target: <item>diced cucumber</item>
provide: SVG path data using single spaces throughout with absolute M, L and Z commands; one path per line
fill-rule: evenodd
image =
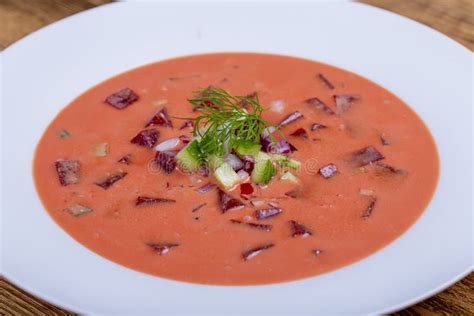
M 251 176 L 251 178 L 254 183 L 261 184 L 267 184 L 272 178 L 276 173 L 276 169 L 273 165 L 273 163 L 271 159 L 261 160 L 257 160 L 256 158 L 256 162 L 253 170 Z
M 255 155 L 260 151 L 261 145 L 247 140 L 244 140 L 239 142 L 235 149 L 238 155 L 242 156 L 247 155 Z
M 283 155 L 279 154 L 274 154 L 270 157 L 275 161 L 282 167 L 287 167 L 293 169 L 299 169 L 301 166 L 301 162 L 297 160 L 293 159 L 291 159 Z
M 254 158 L 255 162 L 263 161 L 267 160 L 271 160 L 272 159 L 271 156 L 264 152 L 260 151 L 254 155 Z
M 298 182 L 298 178 L 290 172 L 288 171 L 284 173 L 280 178 L 282 180 L 286 181 L 290 181 L 296 183 Z
M 227 189 L 231 188 L 241 181 L 241 180 L 239 176 L 232 168 L 228 163 L 224 162 L 220 164 L 220 165 L 216 170 L 215 168 L 214 175 L 215 177 L 220 184 Z
M 177 154 L 176 157 L 179 167 L 191 172 L 196 171 L 200 168 L 202 161 L 202 155 L 199 147 L 199 143 L 196 139 L 192 141 Z

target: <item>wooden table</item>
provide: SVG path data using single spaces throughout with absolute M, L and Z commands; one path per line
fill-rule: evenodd
M 461 43 L 470 49 L 474 51 L 474 0 L 363 0 L 363 2 L 392 11 L 418 21 L 438 30 Z M 3 49 L 20 38 L 42 27 L 62 18 L 93 7 L 110 2 L 106 0 L 0 0 L 0 49 Z M 474 272 L 442 293 L 395 314 L 399 315 L 474 315 Z M 16 287 L 4 279 L 0 279 L 0 315 L 73 315 L 73 314 L 32 296 Z

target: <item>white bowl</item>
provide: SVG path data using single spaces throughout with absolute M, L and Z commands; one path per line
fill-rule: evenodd
M 310 3 L 227 2 L 175 3 L 139 2 L 107 5 L 70 17 L 36 32 L 3 51 L 2 182 L 2 272 L 6 278 L 39 297 L 74 311 L 86 313 L 170 313 L 201 314 L 250 313 L 256 314 L 341 313 L 385 313 L 407 306 L 439 291 L 467 274 L 472 269 L 472 132 L 472 55 L 467 49 L 431 29 L 391 13 L 357 3 Z M 168 280 L 136 272 L 106 260 L 76 242 L 56 224 L 43 209 L 34 188 L 31 166 L 35 146 L 44 129 L 60 109 L 85 90 L 111 76 L 137 66 L 170 57 L 215 51 L 254 51 L 293 55 L 325 62 L 360 74 L 380 84 L 404 99 L 425 121 L 435 138 L 441 157 L 441 176 L 435 196 L 423 215 L 407 232 L 388 246 L 363 260 L 334 272 L 294 282 L 260 286 L 206 286 Z

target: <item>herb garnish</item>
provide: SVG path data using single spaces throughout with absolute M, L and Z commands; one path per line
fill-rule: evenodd
M 194 136 L 200 138 L 200 149 L 203 156 L 216 155 L 221 156 L 233 149 L 243 142 L 247 142 L 260 143 L 260 139 L 263 132 L 269 125 L 262 117 L 264 109 L 260 103 L 257 95 L 247 96 L 233 96 L 223 89 L 214 87 L 209 87 L 195 92 L 195 98 L 187 100 L 192 104 L 202 113 L 197 118 L 184 118 L 194 122 L 194 128 L 193 132 Z M 246 102 L 246 109 L 241 106 L 242 102 Z

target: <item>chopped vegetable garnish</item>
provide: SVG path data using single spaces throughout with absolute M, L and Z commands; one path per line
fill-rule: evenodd
M 389 173 L 400 175 L 406 175 L 407 173 L 405 170 L 396 168 L 390 165 L 380 162 L 376 162 L 374 165 L 376 169 L 376 170 Z
M 322 74 L 318 74 L 318 78 L 326 85 L 326 87 L 332 90 L 335 88 L 333 84 L 323 75 Z
M 385 158 L 377 149 L 371 146 L 370 146 L 363 148 L 350 154 L 349 159 L 350 164 L 351 164 L 356 167 L 361 167 Z
M 132 156 L 131 154 L 127 154 L 123 156 L 116 162 L 128 165 L 130 164 Z
M 239 220 L 231 219 L 230 222 L 236 224 L 241 224 L 249 226 L 249 227 L 258 229 L 263 230 L 268 232 L 272 230 L 273 226 L 273 225 L 263 224 L 244 222 Z
M 299 119 L 303 118 L 303 114 L 298 111 L 296 111 L 290 114 L 280 122 L 278 126 L 281 127 L 282 127 L 294 122 Z
M 291 172 L 287 171 L 280 177 L 281 180 L 286 181 L 290 181 L 296 183 L 298 183 L 298 178 L 294 175 Z
M 105 102 L 111 105 L 117 109 L 121 110 L 125 108 L 135 102 L 139 99 L 139 97 L 134 91 L 129 88 L 124 88 L 109 96 L 105 99 Z
M 155 150 L 160 151 L 167 151 L 175 149 L 176 147 L 182 143 L 179 137 L 173 137 L 162 142 L 157 145 L 156 144 Z
M 243 208 L 245 206 L 243 202 L 238 199 L 231 196 L 220 189 L 218 189 L 218 197 L 219 203 L 222 213 L 225 213 L 229 211 L 236 210 Z
M 387 139 L 384 133 L 383 132 L 380 136 L 380 140 L 382 145 L 384 146 L 388 146 L 391 145 L 391 141 Z
M 315 131 L 320 129 L 324 129 L 328 127 L 327 126 L 322 124 L 317 123 L 313 123 L 311 126 L 311 131 Z
M 328 179 L 335 175 L 338 171 L 336 165 L 332 163 L 331 163 L 327 165 L 326 165 L 321 168 L 320 168 L 319 172 L 323 178 Z
M 299 236 L 306 237 L 311 236 L 312 234 L 312 232 L 305 226 L 297 221 L 291 220 L 290 222 L 292 230 L 292 236 L 295 237 Z
M 268 184 L 277 171 L 272 162 L 271 157 L 263 153 L 259 153 L 259 157 L 256 161 L 251 176 L 252 181 L 258 184 Z
M 143 130 L 138 134 L 131 140 L 131 143 L 141 146 L 152 148 L 155 146 L 158 140 L 159 136 L 159 131 L 155 129 L 146 129 L 148 130 Z
M 212 190 L 217 187 L 216 185 L 211 183 L 207 183 L 196 190 L 197 192 L 202 194 L 205 193 L 206 193 Z
M 193 213 L 196 212 L 207 205 L 207 203 L 204 203 L 200 204 L 193 208 L 192 211 Z
M 359 100 L 361 98 L 357 95 L 349 94 L 337 94 L 339 95 L 334 95 L 334 99 L 336 104 L 336 112 L 337 114 L 341 114 L 349 109 L 353 103 Z
M 71 214 L 77 217 L 78 216 L 80 216 L 91 212 L 94 211 L 90 208 L 80 204 L 74 204 L 65 209 L 65 211 L 67 211 Z
M 71 137 L 71 135 L 69 131 L 65 129 L 62 129 L 57 132 L 57 136 L 62 139 Z
M 194 122 L 190 120 L 186 121 L 185 121 L 180 128 L 180 130 L 187 128 L 193 128 L 194 126 Z
M 162 108 L 162 109 L 155 114 L 145 126 L 145 127 L 156 126 L 173 127 L 171 120 L 169 116 L 165 107 Z
M 240 185 L 240 194 L 243 195 L 249 195 L 253 193 L 254 191 L 252 184 L 248 183 L 243 183 L 241 184 Z
M 55 162 L 56 170 L 58 175 L 59 181 L 62 186 L 65 186 L 78 183 L 80 179 L 80 175 L 81 165 L 79 161 L 75 160 L 59 160 Z
M 315 108 L 324 112 L 327 114 L 331 115 L 335 114 L 333 110 L 317 97 L 315 97 L 313 98 L 307 99 L 305 102 L 315 107 Z
M 224 188 L 229 189 L 233 187 L 241 181 L 240 177 L 239 176 L 235 171 L 229 163 L 223 162 L 221 165 L 214 170 L 214 175 L 216 179 Z
M 147 246 L 148 246 L 159 253 L 161 255 L 166 254 L 172 248 L 177 247 L 180 245 L 176 243 L 148 243 Z
M 375 198 L 373 198 L 363 213 L 362 216 L 363 219 L 366 220 L 371 216 L 376 204 L 377 199 Z
M 280 214 L 283 210 L 280 208 L 277 207 L 274 207 L 270 208 L 257 210 L 255 211 L 255 215 L 257 219 L 264 219 L 272 217 Z
M 175 158 L 176 154 L 176 152 L 168 151 L 164 151 L 160 152 L 160 151 L 156 153 L 155 160 L 158 165 L 165 173 L 170 174 L 176 167 L 177 163 Z
M 304 138 L 308 138 L 308 135 L 305 129 L 304 128 L 300 128 L 294 131 L 294 132 L 289 135 L 292 136 L 296 136 Z
M 253 248 L 243 253 L 243 259 L 247 261 L 252 259 L 264 251 L 273 247 L 274 247 L 274 244 L 266 244 L 255 248 Z
M 137 206 L 144 205 L 158 204 L 165 203 L 175 203 L 176 201 L 177 200 L 162 198 L 148 197 L 142 196 L 138 196 L 140 197 L 137 197 L 135 205 Z
M 198 170 L 202 166 L 203 160 L 203 155 L 200 148 L 199 141 L 196 139 L 192 141 L 177 154 L 176 158 L 178 162 L 178 167 L 185 171 L 194 172 Z
M 108 154 L 108 143 L 99 143 L 95 145 L 94 146 L 92 150 L 93 154 L 98 157 L 106 157 Z
M 118 172 L 106 178 L 101 181 L 94 183 L 97 185 L 101 187 L 105 190 L 109 189 L 114 183 L 124 178 L 127 174 L 127 172 Z

